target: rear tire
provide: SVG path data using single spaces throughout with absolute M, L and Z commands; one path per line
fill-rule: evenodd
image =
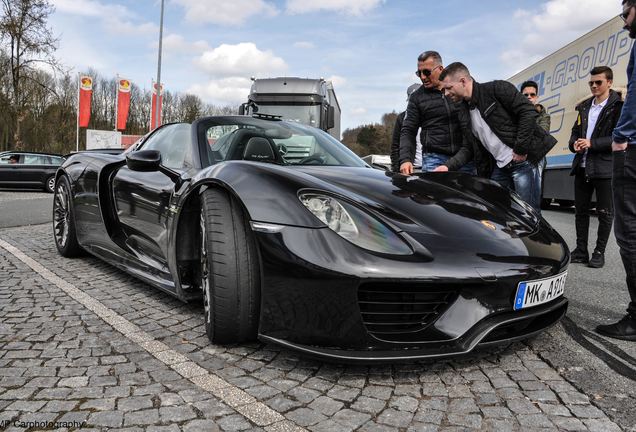
M 53 233 L 56 246 L 60 254 L 65 257 L 76 257 L 83 254 L 83 250 L 77 240 L 74 210 L 72 200 L 70 183 L 67 177 L 63 175 L 56 182 L 53 207 Z
M 206 333 L 212 343 L 238 343 L 256 339 L 260 306 L 260 276 L 256 245 L 249 222 L 238 202 L 230 197 L 226 191 L 217 189 L 207 189 L 201 196 L 200 237 L 200 276 L 204 299 Z
M 47 178 L 44 184 L 44 190 L 49 193 L 54 193 L 56 181 L 55 180 L 55 176 L 52 175 Z

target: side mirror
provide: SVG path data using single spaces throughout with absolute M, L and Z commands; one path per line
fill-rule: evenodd
M 140 150 L 140 151 L 128 153 L 126 157 L 126 164 L 129 169 L 133 171 L 146 172 L 152 172 L 160 170 L 161 160 L 161 155 L 159 151 L 155 150 Z
M 130 170 L 140 172 L 152 172 L 159 171 L 170 178 L 175 184 L 179 185 L 181 181 L 180 174 L 167 167 L 161 165 L 161 153 L 156 150 L 140 150 L 140 151 L 128 153 L 126 157 L 126 165 Z
M 328 107 L 327 116 L 327 129 L 331 129 L 335 127 L 335 110 L 334 106 L 330 106 Z

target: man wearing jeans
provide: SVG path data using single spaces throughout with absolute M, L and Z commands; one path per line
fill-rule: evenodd
M 461 102 L 460 121 L 467 143 L 455 156 L 435 171 L 449 171 L 474 159 L 478 175 L 489 178 L 514 191 L 540 214 L 540 183 L 537 164 L 556 143 L 556 139 L 540 127 L 536 122 L 537 112 L 533 105 L 511 83 L 504 81 L 494 81 L 481 84 L 473 80 L 467 67 L 461 63 L 457 62 L 446 67 L 440 76 L 446 94 L 455 101 Z
M 625 340 L 636 341 L 636 69 L 634 64 L 636 60 L 636 44 L 633 44 L 632 50 L 627 70 L 628 79 L 627 94 L 617 125 L 614 130 L 612 147 L 613 155 L 613 175 L 612 184 L 614 204 L 614 223 L 615 233 L 626 275 L 626 282 L 631 301 L 628 306 L 626 315 L 616 323 L 597 326 L 596 331 L 602 335 Z M 629 31 L 629 35 L 632 39 L 636 38 L 636 0 L 622 0 L 623 9 L 621 16 L 625 23 L 625 29 Z
M 418 56 L 418 69 L 416 73 L 422 80 L 423 85 L 410 96 L 401 131 L 399 158 L 401 174 L 412 175 L 414 167 L 417 163 L 416 137 L 419 133 L 422 149 L 422 172 L 431 171 L 458 152 L 463 144 L 462 134 L 458 120 L 458 106 L 445 97 L 440 88 L 439 76 L 443 68 L 441 56 L 437 51 L 427 51 Z M 468 171 L 472 174 L 472 167 L 467 167 Z

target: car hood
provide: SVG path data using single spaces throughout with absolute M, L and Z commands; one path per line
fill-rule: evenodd
M 409 177 L 366 168 L 319 167 L 299 167 L 295 169 L 331 185 L 331 191 L 345 199 L 357 204 L 379 217 L 398 231 L 439 235 L 449 238 L 520 237 L 536 231 L 539 221 L 537 214 L 517 196 L 492 181 L 461 173 L 424 173 Z

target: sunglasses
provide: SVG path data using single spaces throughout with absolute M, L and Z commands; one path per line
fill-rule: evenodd
M 594 81 L 589 81 L 588 83 L 590 87 L 591 87 L 595 85 L 598 87 L 599 87 L 605 82 L 601 80 L 596 80 Z
M 623 19 L 621 20 L 626 21 L 629 15 L 630 15 L 631 9 L 633 7 L 629 7 L 629 8 L 620 14 L 618 15 Z
M 524 93 L 522 94 L 528 98 L 535 97 L 538 95 L 535 93 Z
M 430 77 L 430 75 L 434 72 L 432 71 L 442 66 L 438 66 L 432 69 L 424 69 L 415 71 L 416 76 L 420 77 L 423 75 L 426 77 Z

